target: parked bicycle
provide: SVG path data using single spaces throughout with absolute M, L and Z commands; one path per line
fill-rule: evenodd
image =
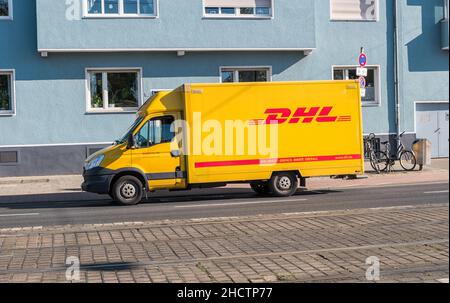
M 380 163 L 380 160 L 377 155 L 377 151 L 375 148 L 375 141 L 376 137 L 374 133 L 369 134 L 364 140 L 365 150 L 366 156 L 369 160 L 372 168 L 373 168 L 375 172 L 379 174 L 381 171 L 381 166 L 382 166 L 384 162 Z
M 391 154 L 391 145 L 389 141 L 384 142 L 380 143 L 385 146 L 386 151 L 379 151 L 375 152 L 375 156 L 381 172 L 382 171 L 391 172 L 394 165 L 396 161 L 399 161 L 402 168 L 406 171 L 412 171 L 416 168 L 417 164 L 417 160 L 414 154 L 411 150 L 407 150 L 403 143 L 401 140 L 405 133 L 404 131 L 401 135 L 395 137 L 396 142 L 398 147 L 395 154 Z

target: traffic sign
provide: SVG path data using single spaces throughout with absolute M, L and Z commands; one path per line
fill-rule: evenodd
M 367 77 L 368 73 L 368 72 L 367 68 L 366 68 L 361 67 L 357 68 L 357 76 L 362 77 L 360 76 L 364 77 Z
M 363 76 L 359 77 L 360 86 L 362 89 L 366 87 L 366 81 L 365 77 L 361 77 Z
M 365 89 L 360 89 L 361 93 L 361 97 L 363 98 L 366 97 L 366 89 L 364 88 Z
M 367 63 L 367 57 L 365 53 L 361 53 L 359 57 L 359 61 L 358 59 L 359 64 L 361 67 L 365 67 Z

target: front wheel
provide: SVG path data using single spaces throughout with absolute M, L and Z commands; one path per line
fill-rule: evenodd
M 112 191 L 112 196 L 115 202 L 119 203 L 118 204 L 127 206 L 130 205 L 135 205 L 141 202 L 143 194 L 143 186 L 140 180 L 133 176 L 122 176 L 114 183 Z
M 298 188 L 298 181 L 297 176 L 293 173 L 285 172 L 287 173 L 277 173 L 273 175 L 269 182 L 269 186 L 270 192 L 273 196 L 282 197 L 287 197 L 291 196 L 295 194 Z
M 413 171 L 415 168 L 417 164 L 417 161 L 415 155 L 410 151 L 403 151 L 400 155 L 400 164 L 402 168 L 406 171 Z
M 383 172 L 387 170 L 389 163 L 389 158 L 385 152 L 381 151 L 376 151 L 375 154 L 374 159 L 370 161 L 373 166 L 375 166 L 377 167 L 373 169 L 377 170 L 378 168 L 378 172 Z M 373 160 L 373 164 L 372 163 Z

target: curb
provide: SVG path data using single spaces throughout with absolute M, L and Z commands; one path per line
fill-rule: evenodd
M 27 179 L 9 180 L 0 180 L 0 185 L 4 185 L 27 184 L 46 183 L 50 183 L 50 179 L 46 178 L 41 178 L 37 179 Z

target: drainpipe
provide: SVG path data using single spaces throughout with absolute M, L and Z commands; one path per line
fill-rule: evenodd
M 400 110 L 401 108 L 399 92 L 399 37 L 398 20 L 399 22 L 398 13 L 398 0 L 393 0 L 393 14 L 394 36 L 394 80 L 395 100 L 395 104 L 396 126 L 396 132 L 398 137 L 401 133 L 401 122 L 400 124 L 401 115 Z

